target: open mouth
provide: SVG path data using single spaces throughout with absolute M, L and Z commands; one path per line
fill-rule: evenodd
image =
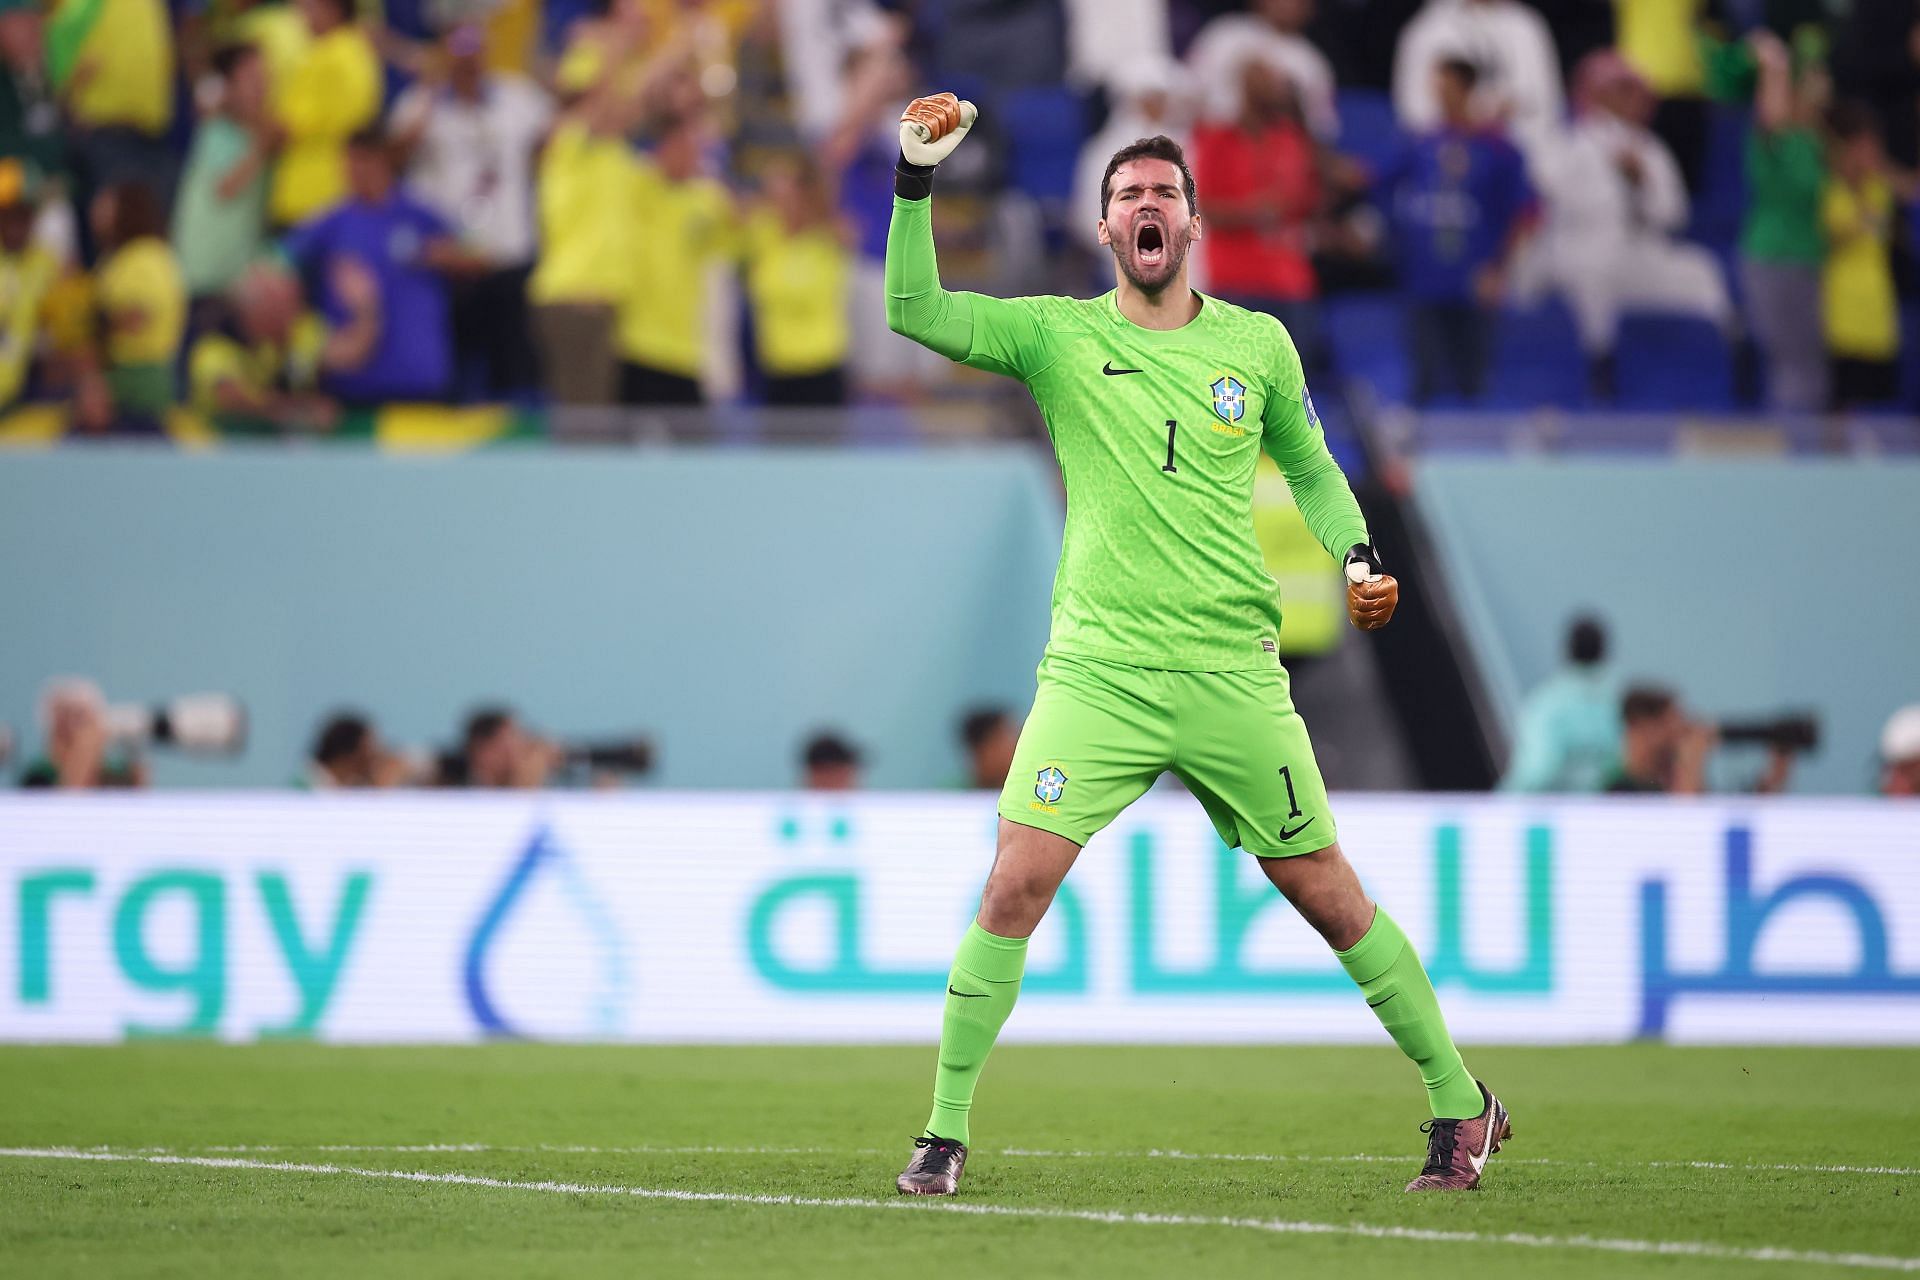
M 1136 240 L 1136 255 L 1141 265 L 1149 267 L 1160 265 L 1166 259 L 1166 240 L 1164 231 L 1157 223 L 1146 223 L 1138 229 Z

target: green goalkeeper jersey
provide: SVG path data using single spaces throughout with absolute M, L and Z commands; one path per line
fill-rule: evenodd
M 1053 595 L 1050 651 L 1168 670 L 1235 671 L 1275 665 L 1281 614 L 1278 586 L 1265 568 L 1253 521 L 1254 476 L 1261 448 L 1276 460 L 1311 531 L 1335 558 L 1370 538 L 1349 484 L 1327 450 L 1292 341 L 1277 320 L 1206 296 L 1191 323 L 1172 331 L 1145 330 L 1122 316 L 1113 292 L 1088 301 L 1054 296 L 1001 299 L 939 288 L 929 201 L 896 197 L 887 251 L 888 320 L 896 330 L 956 361 L 1022 380 L 1042 411 L 1060 467 L 1067 499 L 1065 534 Z

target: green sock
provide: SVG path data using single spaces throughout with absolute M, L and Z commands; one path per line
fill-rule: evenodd
M 927 1123 L 927 1133 L 970 1145 L 969 1112 L 978 1078 L 998 1034 L 1015 1005 L 1024 969 L 1029 939 L 998 937 L 974 922 L 963 937 L 950 972 L 931 1115 Z
M 1379 909 L 1367 933 L 1349 949 L 1335 953 L 1401 1051 L 1418 1065 L 1428 1092 L 1432 1113 L 1436 1118 L 1465 1119 L 1480 1115 L 1485 1105 L 1476 1082 L 1467 1069 L 1447 1030 L 1433 987 L 1413 946 L 1384 910 Z

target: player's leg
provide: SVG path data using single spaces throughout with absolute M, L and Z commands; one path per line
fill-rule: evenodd
M 1395 1043 L 1419 1067 L 1435 1118 L 1466 1119 L 1481 1114 L 1485 1104 L 1448 1031 L 1435 994 L 1416 951 L 1391 917 L 1368 898 L 1337 842 L 1307 855 L 1259 857 L 1263 871 L 1300 914 L 1325 938 Z
M 1390 916 L 1369 900 L 1337 842 L 1310 854 L 1259 857 L 1260 864 L 1273 883 L 1327 941 L 1395 1043 L 1420 1070 L 1434 1118 L 1425 1127 L 1429 1149 L 1421 1173 L 1407 1185 L 1407 1191 L 1468 1190 L 1477 1187 L 1485 1162 L 1513 1132 L 1505 1107 L 1469 1073 L 1451 1037 L 1432 985 L 1414 948 Z
M 1202 800 L 1224 840 L 1255 854 L 1268 877 L 1332 948 L 1395 1043 L 1418 1066 L 1428 1094 L 1436 1142 L 1444 1141 L 1449 1163 L 1471 1154 L 1481 1162 L 1505 1135 L 1505 1115 L 1464 1066 L 1417 953 L 1392 919 L 1369 898 L 1339 847 L 1328 800 L 1305 726 L 1291 702 L 1284 670 L 1193 675 L 1181 704 L 1177 770 Z
M 963 938 L 949 976 L 931 1115 L 912 1161 L 896 1181 L 899 1191 L 912 1194 L 954 1194 L 966 1156 L 973 1096 L 985 1062 L 1018 997 L 1029 942 L 1084 842 L 1140 796 L 1170 763 L 1171 710 L 1156 698 L 1153 683 L 1162 675 L 1116 665 L 1051 656 L 1042 663 L 1036 701 L 1023 729 L 1001 801 L 998 849 L 977 917 Z
M 1000 819 L 997 854 L 975 919 L 962 939 L 949 974 L 932 1108 L 925 1130 L 928 1137 L 944 1137 L 964 1146 L 971 1141 L 969 1118 L 974 1091 L 987 1058 L 1019 995 L 1029 941 L 1082 847 L 1061 835 Z

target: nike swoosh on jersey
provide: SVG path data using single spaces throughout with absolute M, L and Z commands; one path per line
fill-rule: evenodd
M 1115 376 L 1142 373 L 1144 369 L 1132 368 L 1114 368 L 1109 359 L 1103 367 L 1102 372 L 1108 376 Z
M 949 985 L 947 989 L 949 994 L 963 998 L 984 998 L 990 993 L 971 993 L 961 992 Z
M 1281 841 L 1289 841 L 1312 824 L 1315 818 L 1309 818 L 1298 826 L 1290 829 L 1283 826 L 1278 833 Z

